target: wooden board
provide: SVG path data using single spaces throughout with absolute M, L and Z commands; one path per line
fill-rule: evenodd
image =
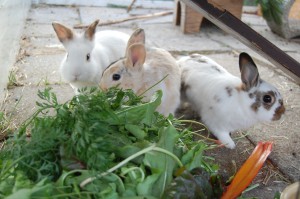
M 179 0 L 175 0 L 174 21 L 174 25 L 180 25 L 180 28 L 183 33 L 195 33 L 200 31 L 200 29 L 203 19 L 204 16 L 200 13 L 191 8 L 183 2 Z M 219 8 L 223 8 L 227 10 L 236 17 L 240 19 L 242 14 L 243 0 L 213 0 L 213 3 L 219 7 Z
M 182 0 L 185 4 L 192 8 L 203 15 L 213 23 L 239 40 L 243 43 L 250 48 L 254 50 L 267 59 L 273 64 L 283 70 L 287 74 L 293 78 L 300 85 L 300 64 L 276 46 L 255 31 L 230 13 L 223 9 L 219 9 L 211 4 L 206 0 Z M 209 0 L 210 2 L 213 0 Z

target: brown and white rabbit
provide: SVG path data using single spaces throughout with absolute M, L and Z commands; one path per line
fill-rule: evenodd
M 86 87 L 98 86 L 103 70 L 111 63 L 124 56 L 124 53 L 129 37 L 130 36 L 122 32 L 111 30 L 105 30 L 96 32 L 96 28 L 99 21 L 96 20 L 85 30 L 83 34 L 78 34 L 62 24 L 54 22 L 52 24 L 57 36 L 64 47 L 67 53 L 62 62 L 60 68 L 60 73 L 63 79 L 68 82 L 72 86 L 77 94 L 79 89 Z
M 131 36 L 128 42 L 125 57 L 110 65 L 103 73 L 100 83 L 101 89 L 107 89 L 111 87 L 119 85 L 119 87 L 126 89 L 131 89 L 138 95 L 143 94 L 145 97 L 145 101 L 149 100 L 156 90 L 162 90 L 163 94 L 161 105 L 158 107 L 157 111 L 165 115 L 173 114 L 180 103 L 180 94 L 181 78 L 180 69 L 176 61 L 168 51 L 160 48 L 145 48 L 145 33 L 143 29 L 137 29 Z M 165 76 L 166 78 L 153 88 L 145 93 L 144 92 L 164 78 Z
M 282 97 L 276 88 L 260 78 L 256 65 L 250 56 L 246 53 L 241 53 L 239 57 L 239 66 L 241 73 L 241 79 L 231 74 L 221 66 L 214 61 L 207 57 L 197 54 L 181 58 L 178 62 L 182 71 L 182 84 L 187 100 L 192 103 L 201 117 L 202 121 L 225 146 L 232 149 L 235 148 L 235 142 L 230 138 L 230 133 L 240 129 L 245 129 L 259 122 L 268 121 L 279 120 L 285 111 Z

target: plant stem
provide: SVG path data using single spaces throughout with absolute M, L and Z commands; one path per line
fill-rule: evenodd
M 92 177 L 88 178 L 82 182 L 80 183 L 80 187 L 83 188 L 85 186 L 98 178 L 100 178 L 116 170 L 126 164 L 130 161 L 141 155 L 146 153 L 154 149 L 155 147 L 155 145 L 151 145 L 151 146 L 144 149 L 130 156 L 116 165 L 105 172 L 100 174 L 95 177 Z
M 144 149 L 130 156 L 105 172 L 104 172 L 100 174 L 95 177 L 91 177 L 86 179 L 82 182 L 80 183 L 80 187 L 82 188 L 85 186 L 98 178 L 100 178 L 107 175 L 107 174 L 111 173 L 126 164 L 133 159 L 141 155 L 151 151 L 156 151 L 164 153 L 168 155 L 174 159 L 178 164 L 181 167 L 183 167 L 183 165 L 176 155 L 162 148 L 158 147 L 154 146 L 156 145 L 151 145 L 151 146 Z
M 180 120 L 180 122 L 184 122 L 188 123 L 197 124 L 203 126 L 207 129 L 208 129 L 204 124 L 193 120 Z
M 143 96 L 143 95 L 154 87 L 160 83 L 165 79 L 167 79 L 165 78 L 169 75 L 167 75 L 164 77 L 158 82 L 146 90 L 137 97 L 139 97 Z
M 128 169 L 123 172 L 122 175 L 125 175 L 130 172 L 136 170 L 140 172 L 141 174 L 141 181 L 144 181 L 145 177 L 145 173 L 144 172 L 141 168 L 137 167 L 132 167 Z

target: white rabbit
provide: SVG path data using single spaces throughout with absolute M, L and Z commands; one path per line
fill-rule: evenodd
M 239 65 L 241 73 L 241 79 L 229 73 L 221 66 L 209 58 L 198 54 L 181 58 L 178 62 L 182 71 L 182 86 L 188 100 L 195 108 L 201 117 L 202 121 L 225 146 L 232 149 L 235 148 L 235 144 L 231 138 L 229 133 L 241 129 L 245 129 L 259 122 L 268 121 L 279 120 L 285 110 L 282 98 L 280 94 L 276 88 L 260 78 L 257 68 L 251 57 L 246 53 L 241 53 L 239 57 Z
M 165 115 L 173 114 L 180 103 L 180 92 L 181 80 L 180 69 L 177 64 L 176 61 L 168 51 L 158 48 L 150 48 L 146 50 L 145 45 L 145 34 L 143 29 L 137 29 L 131 36 L 128 42 L 125 59 L 123 58 L 112 64 L 104 71 L 100 83 L 100 87 L 105 90 L 111 87 L 119 85 L 122 88 L 127 89 L 131 89 L 138 95 L 144 94 L 145 100 L 148 101 L 155 91 L 159 89 L 163 91 L 163 95 L 161 104 L 158 108 L 157 111 Z M 164 78 L 165 76 L 166 78 L 153 88 L 145 93 L 144 92 Z
M 52 24 L 58 38 L 65 48 L 67 53 L 62 62 L 60 68 L 60 73 L 63 79 L 68 82 L 72 86 L 76 93 L 78 93 L 78 89 L 85 87 L 98 86 L 103 70 L 111 63 L 124 56 L 124 52 L 129 38 L 129 35 L 118 31 L 106 30 L 96 32 L 96 28 L 99 21 L 96 20 L 81 34 L 76 33 L 64 25 L 54 22 Z

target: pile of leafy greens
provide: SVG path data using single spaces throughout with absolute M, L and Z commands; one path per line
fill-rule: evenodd
M 113 88 L 105 92 L 94 89 L 88 90 L 63 104 L 58 103 L 56 96 L 49 88 L 38 94 L 41 99 L 37 104 L 40 109 L 31 117 L 10 137 L 3 144 L 0 154 L 0 198 L 14 199 L 21 198 L 103 198 L 107 199 L 122 198 L 130 198 L 134 199 L 145 198 L 151 199 L 158 198 L 219 198 L 222 194 L 222 189 L 216 166 L 203 153 L 208 147 L 203 141 L 193 141 L 193 133 L 182 125 L 180 121 L 172 116 L 165 117 L 155 111 L 161 100 L 162 94 L 159 90 L 152 98 L 151 102 L 142 102 L 142 98 L 136 95 L 130 90 L 124 90 Z

